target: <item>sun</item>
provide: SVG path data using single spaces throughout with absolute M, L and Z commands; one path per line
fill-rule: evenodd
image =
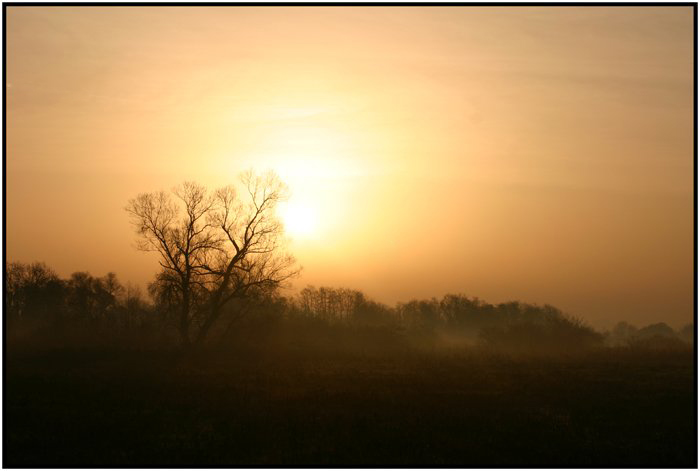
M 284 225 L 285 232 L 292 237 L 308 238 L 316 234 L 317 227 L 317 215 L 312 206 L 300 203 L 290 202 L 281 207 L 281 218 Z

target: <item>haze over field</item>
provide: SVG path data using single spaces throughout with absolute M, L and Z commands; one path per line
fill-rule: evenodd
M 677 327 L 693 319 L 693 8 L 299 8 L 173 8 L 7 7 L 7 256 L 10 261 L 44 261 L 64 276 L 83 269 L 99 275 L 114 270 L 121 279 L 146 284 L 157 272 L 156 256 L 134 250 L 134 235 L 123 206 L 139 192 L 170 188 L 186 179 L 213 187 L 231 183 L 245 168 L 274 169 L 291 188 L 292 196 L 282 215 L 290 230 L 290 250 L 305 269 L 295 283 L 352 287 L 386 303 L 459 292 L 497 302 L 512 300 L 552 304 L 597 326 L 609 327 L 622 319 L 639 325 L 662 321 Z

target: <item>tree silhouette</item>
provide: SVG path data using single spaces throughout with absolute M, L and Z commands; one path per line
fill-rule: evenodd
M 178 308 L 178 327 L 183 345 L 202 342 L 221 315 L 223 308 L 232 300 L 275 289 L 298 272 L 294 267 L 294 259 L 282 250 L 283 227 L 275 215 L 276 205 L 286 198 L 286 188 L 274 173 L 259 176 L 247 171 L 241 177 L 242 188 L 227 186 L 210 193 L 202 186 L 188 181 L 172 190 L 174 197 L 164 192 L 144 193 L 131 200 L 126 208 L 136 229 L 139 249 L 158 253 L 161 270 L 151 288 L 152 294 Z
M 44 263 L 25 264 L 16 262 L 12 262 L 5 265 L 5 293 L 4 302 L 8 320 L 12 321 L 22 319 L 46 319 L 54 311 L 60 311 L 60 306 L 63 300 L 65 286 L 56 273 Z

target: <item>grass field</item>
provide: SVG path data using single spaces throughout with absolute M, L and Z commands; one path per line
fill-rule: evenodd
M 183 358 L 172 352 L 61 349 L 41 352 L 7 352 L 4 419 L 4 466 L 242 465 L 294 465 L 623 466 L 696 467 L 697 436 L 692 352 L 654 353 L 607 351 L 574 358 L 516 358 L 473 352 L 425 352 L 409 351 L 375 354 L 282 350 L 271 353 L 260 350 L 203 353 Z

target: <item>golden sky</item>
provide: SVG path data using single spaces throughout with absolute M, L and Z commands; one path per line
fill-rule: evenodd
M 230 183 L 246 168 L 275 169 L 291 188 L 291 250 L 305 269 L 296 286 L 309 284 L 352 287 L 386 303 L 460 292 L 494 302 L 513 300 L 553 304 L 602 328 L 623 320 L 639 324 L 664 321 L 676 327 L 693 319 L 693 12 L 691 7 L 33 7 L 7 7 L 7 214 L 7 254 L 10 261 L 44 261 L 64 276 L 81 269 L 100 275 L 113 270 L 122 280 L 145 284 L 159 268 L 152 254 L 138 253 L 124 205 L 139 192 L 167 189 L 187 179 L 215 187 Z

